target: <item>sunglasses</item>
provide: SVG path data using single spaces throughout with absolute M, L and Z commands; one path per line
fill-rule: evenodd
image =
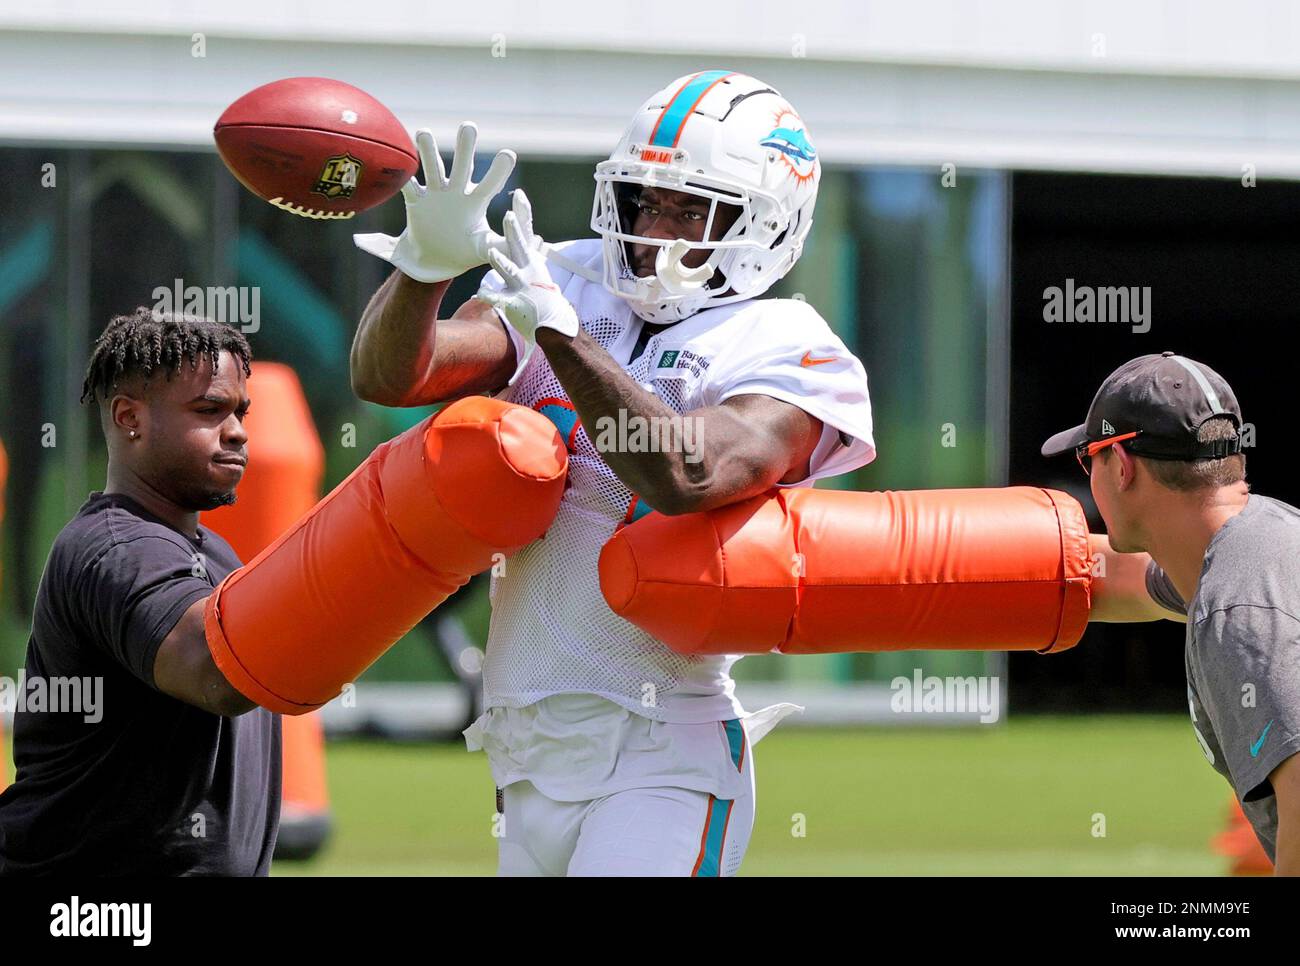
M 1141 431 L 1136 431 L 1097 441 L 1079 445 L 1075 450 L 1076 459 L 1086 475 L 1090 477 L 1091 473 L 1091 462 L 1093 457 L 1103 450 L 1117 443 L 1128 440 L 1140 435 Z

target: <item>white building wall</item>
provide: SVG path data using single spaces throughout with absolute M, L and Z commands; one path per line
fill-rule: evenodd
M 211 146 L 211 126 L 226 104 L 253 86 L 282 76 L 329 75 L 357 84 L 386 102 L 411 128 L 428 125 L 446 139 L 463 117 L 479 122 L 483 147 L 560 156 L 592 156 L 608 152 L 637 103 L 675 76 L 705 67 L 723 66 L 756 74 L 782 90 L 802 112 L 826 162 L 1205 174 L 1237 178 L 1247 163 L 1262 177 L 1300 178 L 1300 16 L 1286 0 L 1156 2 L 1152 0 L 863 2 L 764 0 L 736 3 L 567 0 L 561 3 L 478 3 L 228 0 L 220 4 L 158 0 L 82 3 L 0 1 L 0 142 Z M 193 57 L 194 34 L 202 34 L 204 57 Z

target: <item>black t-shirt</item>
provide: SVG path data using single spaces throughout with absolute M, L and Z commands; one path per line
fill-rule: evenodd
M 267 875 L 280 813 L 281 735 L 279 716 L 260 708 L 233 719 L 215 715 L 164 694 L 154 685 L 153 668 L 157 649 L 184 612 L 242 564 L 226 541 L 201 525 L 196 538 L 181 534 L 125 495 L 94 492 L 55 539 L 38 590 L 22 685 L 17 689 L 13 739 L 16 779 L 0 797 L 0 874 L 183 875 Z

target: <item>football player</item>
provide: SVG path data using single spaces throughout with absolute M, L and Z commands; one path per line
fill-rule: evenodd
M 596 560 L 614 530 L 649 512 L 688 514 L 854 470 L 875 458 L 865 369 L 812 306 L 800 299 L 760 298 L 798 261 L 812 224 L 821 164 L 807 127 L 789 102 L 768 84 L 739 73 L 712 69 L 677 79 L 640 106 L 609 159 L 596 166 L 591 238 L 548 245 L 534 231 L 528 199 L 517 190 L 501 237 L 488 229 L 486 210 L 513 170 L 514 153 L 499 152 L 479 185 L 470 180 L 477 129 L 462 124 L 449 176 L 428 130 L 417 135 L 427 183 L 406 186 L 407 224 L 401 236 L 358 235 L 356 244 L 397 267 L 366 307 L 351 353 L 352 384 L 362 398 L 388 406 L 421 406 L 480 392 L 534 408 L 554 421 L 569 449 L 569 485 L 547 535 L 510 558 L 492 580 L 492 618 L 484 668 L 485 712 L 465 733 L 470 747 L 487 751 L 504 817 L 498 871 L 513 875 L 732 875 L 742 862 L 755 816 L 753 745 L 795 706 L 783 703 L 748 715 L 735 695 L 730 656 L 681 656 L 609 610 L 600 591 Z M 491 264 L 476 297 L 439 319 L 449 281 L 487 262 Z

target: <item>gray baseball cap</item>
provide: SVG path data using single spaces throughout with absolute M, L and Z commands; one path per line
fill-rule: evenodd
M 1198 429 L 1207 419 L 1217 416 L 1230 416 L 1239 430 L 1242 424 L 1241 410 L 1232 389 L 1218 373 L 1202 364 L 1169 351 L 1142 356 L 1125 363 L 1107 377 L 1096 394 L 1083 424 L 1051 436 L 1040 449 L 1044 456 L 1054 456 L 1073 451 L 1082 444 L 1129 436 L 1123 443 L 1130 452 L 1153 459 L 1186 460 L 1221 458 L 1241 451 L 1241 436 L 1205 443 L 1197 442 Z

